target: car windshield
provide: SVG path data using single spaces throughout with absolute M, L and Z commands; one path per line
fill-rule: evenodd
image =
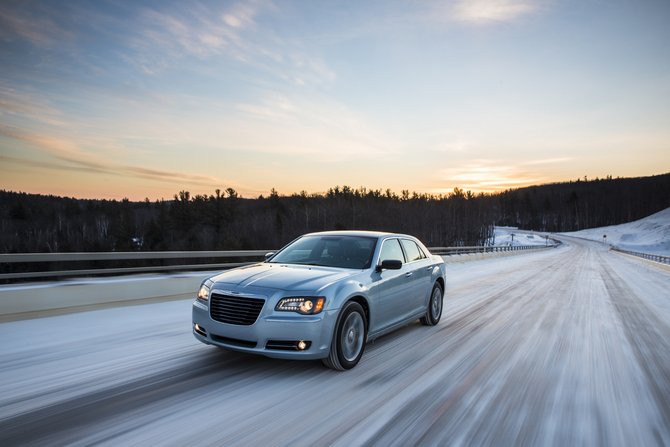
M 267 262 L 335 267 L 355 269 L 365 269 L 370 268 L 377 239 L 368 237 L 350 236 L 306 236 L 297 240 L 278 253 Z

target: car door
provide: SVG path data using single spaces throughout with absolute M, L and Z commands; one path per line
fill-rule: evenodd
M 379 293 L 377 298 L 378 302 L 378 317 L 375 328 L 371 328 L 372 331 L 383 330 L 397 323 L 407 317 L 411 312 L 413 306 L 411 302 L 412 284 L 412 278 L 410 272 L 410 268 L 407 264 L 401 247 L 400 242 L 397 238 L 391 238 L 383 241 L 377 265 L 381 265 L 384 260 L 398 260 L 402 261 L 402 268 L 398 270 L 390 270 L 385 269 L 376 273 L 377 277 L 377 285 Z
M 423 312 L 426 308 L 431 290 L 432 286 L 431 282 L 432 276 L 432 262 L 418 246 L 413 240 L 403 238 L 400 240 L 405 253 L 411 280 L 411 308 L 410 313 L 414 314 Z

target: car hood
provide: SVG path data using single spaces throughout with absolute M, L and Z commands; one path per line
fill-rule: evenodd
M 271 264 L 263 263 L 228 271 L 210 279 L 217 284 L 228 284 L 235 285 L 236 290 L 241 290 L 248 287 L 259 287 L 277 289 L 289 291 L 315 291 L 329 284 L 352 276 L 362 271 L 356 270 L 299 265 L 279 264 Z

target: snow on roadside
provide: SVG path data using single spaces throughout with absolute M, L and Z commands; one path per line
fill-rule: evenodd
M 547 242 L 544 237 L 536 234 L 531 234 L 513 227 L 498 227 L 496 226 L 494 230 L 495 238 L 494 245 L 499 246 L 507 246 L 514 245 L 512 246 L 529 245 L 546 245 Z
M 575 232 L 559 233 L 567 236 L 571 236 L 603 242 L 604 238 L 607 244 L 622 249 L 666 256 L 670 256 L 670 207 L 664 210 L 640 220 L 624 224 L 577 231 Z

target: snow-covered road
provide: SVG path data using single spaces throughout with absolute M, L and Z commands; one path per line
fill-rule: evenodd
M 563 237 L 564 244 L 557 249 L 512 257 L 450 265 L 443 320 L 435 328 L 412 324 L 368 344 L 360 365 L 348 372 L 328 371 L 320 362 L 280 361 L 222 350 L 198 343 L 190 334 L 190 300 L 111 309 L 0 324 L 0 446 L 29 445 L 343 445 L 645 446 L 670 445 L 670 272 L 606 250 L 603 244 Z

